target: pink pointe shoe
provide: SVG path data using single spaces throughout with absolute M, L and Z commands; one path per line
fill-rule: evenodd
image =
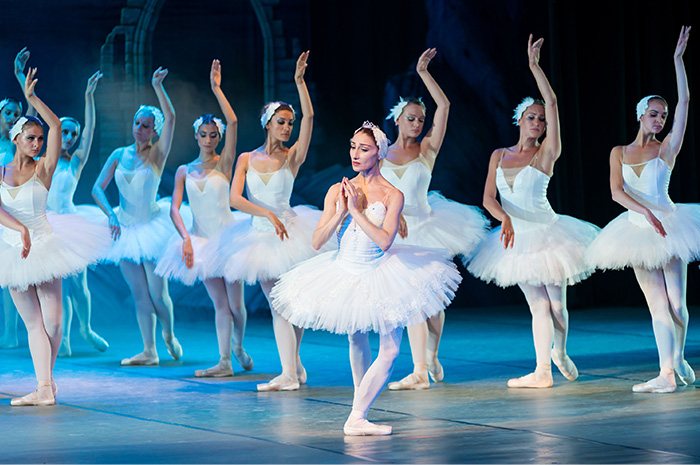
M 364 418 L 354 420 L 348 419 L 345 424 L 343 429 L 346 436 L 386 436 L 393 434 L 393 428 L 388 425 L 378 425 L 370 422 Z
M 159 359 L 157 354 L 150 354 L 143 352 L 132 357 L 121 360 L 121 366 L 155 366 L 159 364 Z
M 291 376 L 285 373 L 283 373 L 276 377 L 267 383 L 259 384 L 257 386 L 257 391 L 262 392 L 291 391 L 299 390 L 300 386 L 298 380 Z
M 675 379 L 673 383 L 668 381 L 667 379 L 662 376 L 657 377 L 644 383 L 638 384 L 633 386 L 633 392 L 640 393 L 671 393 L 676 390 Z
M 56 404 L 53 392 L 51 382 L 40 382 L 36 390 L 29 394 L 22 397 L 11 399 L 11 406 L 48 406 Z
M 394 382 L 388 384 L 388 389 L 393 391 L 400 390 L 422 390 L 429 389 L 430 385 L 429 381 L 421 376 L 415 373 L 411 373 L 400 381 Z
M 561 373 L 566 379 L 570 381 L 574 381 L 579 376 L 578 371 L 575 365 L 571 359 L 565 353 L 561 353 L 555 349 L 552 349 L 551 354 L 552 360 L 557 367 Z
M 553 379 L 550 371 L 544 371 L 540 372 L 536 371 L 523 377 L 510 379 L 507 384 L 508 387 L 513 388 L 550 388 L 553 384 Z

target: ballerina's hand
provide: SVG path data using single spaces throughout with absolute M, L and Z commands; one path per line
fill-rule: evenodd
M 162 67 L 158 67 L 154 72 L 152 78 L 152 86 L 155 87 L 162 85 L 163 81 L 167 75 L 168 73 L 168 69 L 163 69 Z
M 94 93 L 96 89 L 98 81 L 103 77 L 103 74 L 99 70 L 93 74 L 88 80 L 85 94 L 87 95 L 95 94 Z
M 31 247 L 31 237 L 28 229 L 25 227 L 21 234 L 21 238 L 23 246 L 21 253 L 21 258 L 26 259 L 30 251 Z
M 28 71 L 26 76 L 24 89 L 25 97 L 28 99 L 34 96 L 34 92 L 35 86 L 38 81 L 39 80 L 34 78 L 35 74 L 36 74 L 37 68 L 30 68 Z
M 183 247 L 182 245 L 183 255 L 182 260 L 185 264 L 188 269 L 191 269 L 193 266 L 193 248 L 191 243 L 191 239 L 188 237 L 183 240 Z
M 423 52 L 419 58 L 417 63 L 416 70 L 419 73 L 423 71 L 426 71 L 431 60 L 435 57 L 437 52 L 435 48 L 429 48 Z
M 19 51 L 14 61 L 14 71 L 15 75 L 19 75 L 24 73 L 24 69 L 28 60 L 30 56 L 30 51 L 25 47 Z
M 278 219 L 271 211 L 267 219 L 271 222 L 275 229 L 275 233 L 279 236 L 280 240 L 283 241 L 285 237 L 289 238 L 287 231 L 283 223 Z
M 210 72 L 210 84 L 212 89 L 219 88 L 221 83 L 221 67 L 219 59 L 213 59 Z
M 514 231 L 510 217 L 506 216 L 503 221 L 501 225 L 501 232 L 500 239 L 503 243 L 505 249 L 512 248 L 514 243 Z
M 336 199 L 336 205 L 337 211 L 343 215 L 348 212 L 347 201 L 345 196 L 344 189 L 342 181 L 339 190 L 338 188 L 338 193 Z
M 109 224 L 111 237 L 115 241 L 119 239 L 121 232 L 120 224 L 118 219 L 115 213 L 112 213 L 109 218 Z
M 343 178 L 342 185 L 343 190 L 348 210 L 351 214 L 355 214 L 359 212 L 358 199 L 358 193 L 355 187 L 347 178 Z
M 691 29 L 691 26 L 682 26 L 682 27 L 674 54 L 674 58 L 682 58 L 683 55 L 688 43 L 689 37 L 689 33 Z
M 296 67 L 294 78 L 296 83 L 302 83 L 304 78 L 305 71 L 308 65 L 307 62 L 310 53 L 311 52 L 307 50 L 300 55 L 297 62 Z
M 406 239 L 408 235 L 408 228 L 407 223 L 403 215 L 404 214 L 401 214 L 399 220 L 398 234 L 402 239 Z
M 663 237 L 667 237 L 667 233 L 661 222 L 651 211 L 647 210 L 645 217 L 650 224 L 654 227 L 656 233 L 657 233 Z
M 530 66 L 539 64 L 540 52 L 544 39 L 542 38 L 538 39 L 535 43 L 532 43 L 533 36 L 530 34 L 528 42 L 528 52 L 529 62 Z

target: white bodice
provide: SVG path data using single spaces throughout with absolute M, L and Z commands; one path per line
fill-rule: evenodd
M 669 196 L 668 191 L 672 169 L 660 156 L 642 163 L 634 164 L 622 164 L 623 185 L 625 192 L 638 202 L 651 210 L 660 219 L 677 209 Z M 629 210 L 629 220 L 635 224 L 646 227 L 650 226 L 644 216 Z M 641 172 L 635 172 L 634 167 L 641 167 Z
M 497 169 L 496 184 L 503 209 L 511 218 L 514 231 L 528 231 L 542 228 L 557 222 L 558 216 L 553 210 L 547 199 L 547 191 L 550 177 L 531 165 L 520 168 L 503 169 L 499 164 Z M 512 178 L 512 185 L 508 183 L 507 177 L 510 178 L 514 170 L 518 170 Z
M 204 178 L 196 178 L 187 173 L 185 180 L 185 187 L 193 217 L 192 234 L 208 238 L 220 231 L 223 227 L 233 221 L 229 203 L 229 182 L 221 172 L 212 169 Z
M 117 216 L 121 224 L 130 225 L 144 223 L 154 218 L 159 213 L 159 208 L 156 202 L 157 191 L 161 180 L 149 166 L 142 165 L 133 169 L 127 169 L 120 162 L 115 171 L 114 177 L 119 193 L 120 208 L 117 212 Z
M 357 225 L 352 216 L 348 214 L 344 221 L 338 229 L 337 234 L 338 245 L 337 260 L 345 265 L 354 266 L 364 268 L 382 257 L 384 253 L 378 245 Z M 386 207 L 382 202 L 376 201 L 367 207 L 363 213 L 374 225 L 381 228 L 386 214 Z
M 73 172 L 71 162 L 59 161 L 52 178 L 52 182 L 48 194 L 48 209 L 60 214 L 71 213 L 75 213 L 76 209 L 73 200 L 78 181 Z
M 420 221 L 424 221 L 430 215 L 431 209 L 428 199 L 428 191 L 431 180 L 431 171 L 427 161 L 421 153 L 417 158 L 403 165 L 397 165 L 386 159 L 382 161 L 382 165 L 380 171 L 383 177 L 404 194 L 404 208 L 402 212 L 405 218 L 413 217 Z
M 3 208 L 19 222 L 26 226 L 30 231 L 32 239 L 38 236 L 51 233 L 52 229 L 46 217 L 47 195 L 48 191 L 35 172 L 29 180 L 18 186 L 10 186 L 3 180 L 0 184 L 0 199 Z M 13 246 L 21 246 L 21 236 L 19 232 L 8 228 L 2 228 L 2 240 Z
M 290 199 L 292 192 L 294 181 L 294 177 L 288 166 L 288 160 L 286 160 L 280 169 L 270 172 L 260 172 L 255 169 L 249 161 L 246 177 L 246 189 L 248 200 L 257 205 L 266 208 L 272 212 L 285 224 L 287 218 L 294 215 L 293 211 L 290 206 Z M 274 231 L 272 224 L 266 218 L 253 215 L 252 218 L 252 223 L 255 228 L 262 231 Z

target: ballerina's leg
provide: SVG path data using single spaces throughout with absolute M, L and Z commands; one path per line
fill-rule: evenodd
M 664 277 L 671 310 L 671 315 L 675 331 L 674 360 L 674 369 L 683 383 L 687 385 L 695 382 L 695 374 L 693 370 L 685 359 L 684 354 L 689 316 L 686 300 L 687 288 L 687 264 L 680 259 L 674 258 L 664 268 Z
M 2 338 L 0 341 L 0 349 L 10 349 L 18 347 L 17 328 L 18 313 L 8 289 L 3 288 L 2 291 L 3 304 L 4 322 L 4 330 Z
M 229 307 L 233 321 L 233 354 L 240 366 L 247 371 L 251 370 L 254 364 L 252 359 L 243 348 L 243 342 L 247 321 L 247 310 L 245 306 L 244 293 L 244 284 L 240 281 L 230 283 L 224 280 Z M 299 337 L 298 343 L 301 342 Z
M 150 296 L 145 270 L 143 266 L 126 260 L 122 260 L 119 265 L 123 276 L 130 290 L 134 300 L 136 315 L 143 343 L 144 349 L 142 353 L 130 358 L 122 360 L 122 365 L 154 365 L 159 363 L 155 342 L 156 311 Z
M 388 390 L 419 390 L 428 389 L 430 385 L 428 377 L 428 348 L 430 337 L 429 323 L 425 321 L 421 323 L 407 327 L 413 363 L 414 367 L 413 372 L 399 381 L 393 382 L 388 384 Z
M 62 300 L 63 304 L 62 315 L 62 335 L 60 347 L 58 353 L 58 357 L 70 357 L 72 354 L 70 343 L 70 333 L 72 324 L 73 310 L 73 300 L 71 294 L 71 285 L 67 278 L 63 278 L 62 281 Z
M 182 355 L 182 349 L 177 339 L 174 334 L 174 310 L 172 301 L 169 294 L 168 283 L 167 279 L 154 273 L 156 263 L 147 260 L 143 264 L 148 285 L 148 291 L 155 310 L 155 314 L 162 327 L 162 336 L 167 348 L 168 352 L 174 360 L 178 360 Z
M 561 286 L 551 285 L 547 285 L 546 289 L 550 304 L 550 309 L 554 332 L 553 335 L 553 348 L 551 354 L 552 359 L 559 369 L 563 376 L 572 381 L 578 377 L 578 371 L 575 365 L 567 353 L 567 345 L 569 321 L 569 317 L 566 300 L 567 290 L 566 282 L 563 282 Z
M 91 294 L 88 287 L 87 276 L 87 270 L 84 270 L 77 275 L 66 278 L 70 283 L 70 294 L 72 305 L 79 322 L 81 335 L 91 346 L 100 351 L 105 351 L 109 346 L 107 342 L 92 329 L 91 324 Z

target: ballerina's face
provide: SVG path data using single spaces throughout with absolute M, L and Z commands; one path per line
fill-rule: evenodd
M 293 128 L 294 120 L 294 114 L 290 111 L 286 109 L 281 109 L 276 112 L 265 126 L 268 131 L 268 134 L 275 139 L 285 142 L 289 140 Z
M 154 117 L 150 112 L 144 111 L 139 111 L 134 117 L 132 129 L 132 133 L 135 140 L 141 142 L 148 142 L 152 137 L 156 135 L 156 132 L 154 128 Z
M 208 124 L 201 124 L 195 136 L 196 139 L 201 151 L 209 154 L 215 150 L 221 139 L 219 134 L 217 125 L 213 123 Z
M 518 123 L 521 128 L 521 130 L 526 136 L 538 138 L 542 136 L 546 128 L 546 120 L 544 108 L 542 105 L 537 104 L 533 104 L 526 109 Z
M 62 150 L 70 150 L 74 146 L 78 139 L 79 133 L 78 126 L 72 121 L 68 120 L 64 120 L 61 124 L 62 138 Z
M 409 103 L 404 108 L 396 123 L 398 125 L 400 133 L 406 136 L 414 138 L 418 137 L 421 133 L 423 129 L 425 121 L 425 113 L 423 107 L 417 104 Z
M 35 159 L 39 154 L 43 146 L 44 140 L 43 128 L 37 124 L 33 124 L 31 125 L 26 125 L 20 134 L 16 136 L 13 142 L 15 143 L 18 152 Z
M 661 100 L 657 99 L 653 99 L 649 101 L 646 111 L 640 119 L 641 126 L 648 132 L 655 134 L 660 133 L 664 126 L 667 118 L 668 112 L 667 105 Z
M 378 154 L 379 150 L 373 137 L 363 132 L 357 132 L 350 141 L 350 156 L 353 170 L 357 172 L 367 171 L 376 166 L 379 160 Z
M 15 102 L 10 101 L 10 102 L 6 104 L 2 110 L 0 117 L 0 127 L 4 133 L 8 133 L 17 119 L 21 116 L 21 111 L 19 105 Z

